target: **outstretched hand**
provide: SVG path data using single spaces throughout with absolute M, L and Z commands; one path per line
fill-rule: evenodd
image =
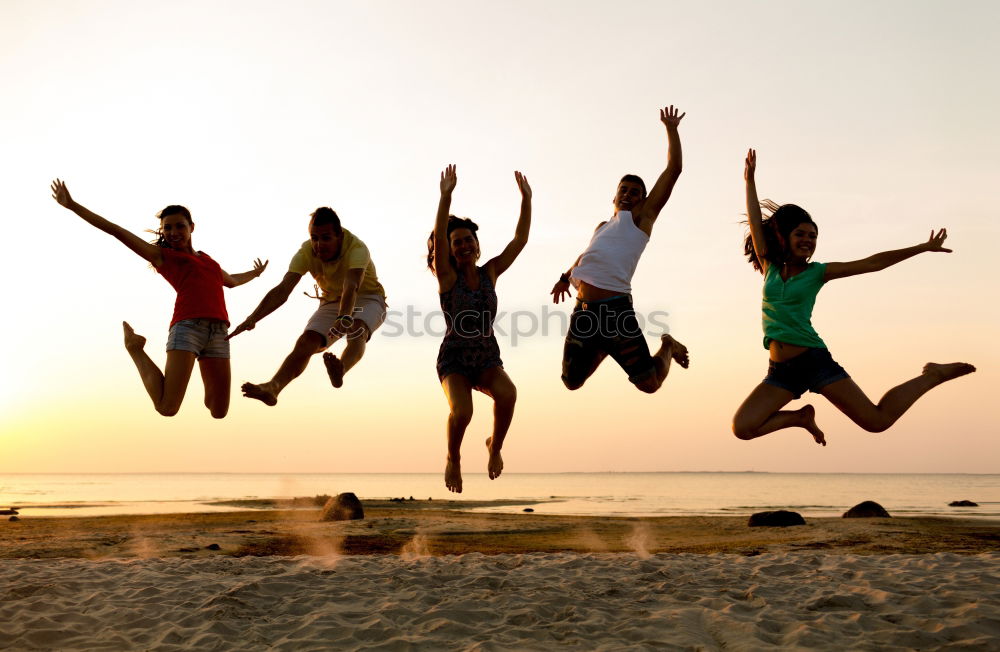
M 563 300 L 571 297 L 570 288 L 570 283 L 559 280 L 553 287 L 550 293 L 553 297 L 553 303 L 559 304 Z
M 680 110 L 671 105 L 660 110 L 660 118 L 664 125 L 670 128 L 676 128 L 686 113 L 679 113 Z
M 457 181 L 456 164 L 449 164 L 441 174 L 440 189 L 442 194 L 451 194 L 457 185 Z
M 248 317 L 245 321 L 238 325 L 225 339 L 228 340 L 243 332 L 253 330 L 256 324 L 256 321 Z
M 751 148 L 748 151 L 745 161 L 745 169 L 744 173 L 745 181 L 749 182 L 753 182 L 755 173 L 756 163 L 756 154 L 755 150 Z
M 943 244 L 947 236 L 947 232 L 945 228 L 941 228 L 936 234 L 932 229 L 929 239 L 925 244 L 925 250 L 931 252 L 940 252 L 951 253 L 953 249 L 944 248 Z
M 64 182 L 57 178 L 51 183 L 52 197 L 62 206 L 66 208 L 70 208 L 74 202 Z
M 262 263 L 260 259 L 258 258 L 254 260 L 253 271 L 255 273 L 255 277 L 261 276 L 266 269 L 266 268 L 270 260 L 266 260 Z
M 520 171 L 514 171 L 515 179 L 523 198 L 530 200 L 532 197 L 532 191 L 527 179 Z

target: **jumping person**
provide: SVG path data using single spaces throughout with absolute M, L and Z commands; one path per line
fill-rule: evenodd
M 309 228 L 310 239 L 303 243 L 291 260 L 288 271 L 280 283 L 269 291 L 255 310 L 232 331 L 230 338 L 254 328 L 258 322 L 285 303 L 297 283 L 307 271 L 314 277 L 320 291 L 320 306 L 309 320 L 290 353 L 270 381 L 258 384 L 244 383 L 241 388 L 244 396 L 259 400 L 270 407 L 276 405 L 278 396 L 285 386 L 303 372 L 314 354 L 324 351 L 340 338 L 346 337 L 347 343 L 340 358 L 327 351 L 323 357 L 331 383 L 336 388 L 342 387 L 344 375 L 364 356 L 367 341 L 386 318 L 386 295 L 379 281 L 367 247 L 360 239 L 342 227 L 338 215 L 330 207 L 320 207 L 312 213 Z
M 611 219 L 598 225 L 587 248 L 550 291 L 556 304 L 570 295 L 569 289 L 571 284 L 577 289 L 577 302 L 572 314 L 563 352 L 562 381 L 569 390 L 580 389 L 608 354 L 628 373 L 630 381 L 642 392 L 653 393 L 659 389 L 667 376 L 672 359 L 685 369 L 689 364 L 687 348 L 667 334 L 661 335 L 661 346 L 656 354 L 651 355 L 634 313 L 631 292 L 631 281 L 640 258 L 649 240 L 654 223 L 669 198 L 682 169 L 682 155 L 678 126 L 684 115 L 672 106 L 660 110 L 660 119 L 666 128 L 668 140 L 668 164 L 647 195 L 643 179 L 629 173 L 620 180 L 613 202 L 615 213 Z
M 749 231 L 744 244 L 744 252 L 755 269 L 764 275 L 763 308 L 764 346 L 770 353 L 768 374 L 740 406 L 733 419 L 733 432 L 739 439 L 754 439 L 783 428 L 800 427 L 808 431 L 817 443 L 826 445 L 825 435 L 815 423 L 815 410 L 810 404 L 793 411 L 781 409 L 808 390 L 822 395 L 863 429 L 870 432 L 881 432 L 889 428 L 924 394 L 941 383 L 975 371 L 975 367 L 966 363 L 927 363 L 920 375 L 889 390 L 876 406 L 833 358 L 811 324 L 811 315 L 817 294 L 826 282 L 859 274 L 879 271 L 923 252 L 952 252 L 943 246 L 947 230 L 931 231 L 928 241 L 907 248 L 879 253 L 858 261 L 825 263 L 811 262 L 817 242 L 818 227 L 807 212 L 794 204 L 779 205 L 765 200 L 762 205 L 772 213 L 763 219 L 755 185 L 756 152 L 750 149 L 745 160 L 746 197 Z
M 229 342 L 226 337 L 229 324 L 222 287 L 237 287 L 261 275 L 268 264 L 257 259 L 251 271 L 230 275 L 205 253 L 194 249 L 191 238 L 194 222 L 187 208 L 177 205 L 166 206 L 158 215 L 160 223 L 155 242 L 150 243 L 95 213 L 73 200 L 64 182 L 58 179 L 51 183 L 52 197 L 62 206 L 74 212 L 88 223 L 114 237 L 153 266 L 178 291 L 166 346 L 167 358 L 163 373 L 143 349 L 147 339 L 135 333 L 127 322 L 122 322 L 125 347 L 137 368 L 145 388 L 157 412 L 165 416 L 175 416 L 181 405 L 197 358 L 205 389 L 205 404 L 215 418 L 225 418 L 229 408 L 231 379 Z
M 460 462 L 460 447 L 473 413 L 472 390 L 477 389 L 494 400 L 494 424 L 492 436 L 485 440 L 489 455 L 487 470 L 489 478 L 494 479 L 501 474 L 503 467 L 501 449 L 512 420 L 516 399 L 516 388 L 504 369 L 492 325 L 497 313 L 496 280 L 511 265 L 524 248 L 528 240 L 531 217 L 531 189 L 526 178 L 519 172 L 515 172 L 515 179 L 522 197 L 519 217 L 513 239 L 499 255 L 479 267 L 480 248 L 477 234 L 478 226 L 471 220 L 449 215 L 452 195 L 457 183 L 456 166 L 450 165 L 441 173 L 440 186 L 441 195 L 434 230 L 428 240 L 427 265 L 438 281 L 440 302 L 446 320 L 447 330 L 437 358 L 437 372 L 450 407 L 447 423 L 447 459 L 444 482 L 451 492 L 462 493 L 462 478 Z

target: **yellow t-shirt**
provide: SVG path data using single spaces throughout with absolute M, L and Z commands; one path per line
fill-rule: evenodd
M 289 272 L 300 274 L 311 273 L 322 292 L 322 302 L 335 302 L 340 300 L 347 271 L 353 269 L 365 269 L 357 295 L 379 295 L 385 299 L 385 292 L 379 281 L 367 247 L 363 242 L 344 228 L 340 255 L 334 260 L 324 262 L 314 254 L 311 242 L 307 240 L 293 257 L 289 266 Z

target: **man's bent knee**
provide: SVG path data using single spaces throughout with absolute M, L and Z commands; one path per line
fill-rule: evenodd
M 648 394 L 652 394 L 658 391 L 662 385 L 662 384 L 654 379 L 651 379 L 635 383 L 634 382 L 635 387 L 641 391 Z
M 561 379 L 567 389 L 572 391 L 581 388 L 585 383 L 585 379 L 579 379 L 571 378 L 566 375 L 562 375 Z
M 321 352 L 327 348 L 327 339 L 322 335 L 313 331 L 305 331 L 299 337 L 296 342 L 294 347 L 296 352 L 306 353 L 310 355 Z

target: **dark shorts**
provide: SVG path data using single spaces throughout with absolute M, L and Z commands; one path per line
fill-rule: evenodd
M 439 350 L 437 362 L 437 370 L 439 381 L 443 381 L 448 375 L 458 373 L 468 378 L 476 386 L 482 372 L 488 369 L 498 367 L 502 368 L 503 364 L 495 337 L 491 336 L 471 346 L 466 343 L 457 344 L 450 342 L 443 342 Z
M 788 360 L 781 362 L 769 361 L 768 373 L 763 382 L 792 392 L 798 398 L 807 391 L 818 393 L 824 387 L 836 381 L 849 378 L 849 374 L 834 360 L 826 348 L 809 348 L 804 352 Z
M 590 377 L 606 356 L 611 356 L 627 373 L 631 383 L 641 383 L 655 374 L 655 365 L 633 309 L 631 297 L 626 295 L 602 301 L 590 302 L 579 301 L 571 315 L 569 329 L 565 342 L 562 369 L 562 381 L 570 388 L 579 387 Z

